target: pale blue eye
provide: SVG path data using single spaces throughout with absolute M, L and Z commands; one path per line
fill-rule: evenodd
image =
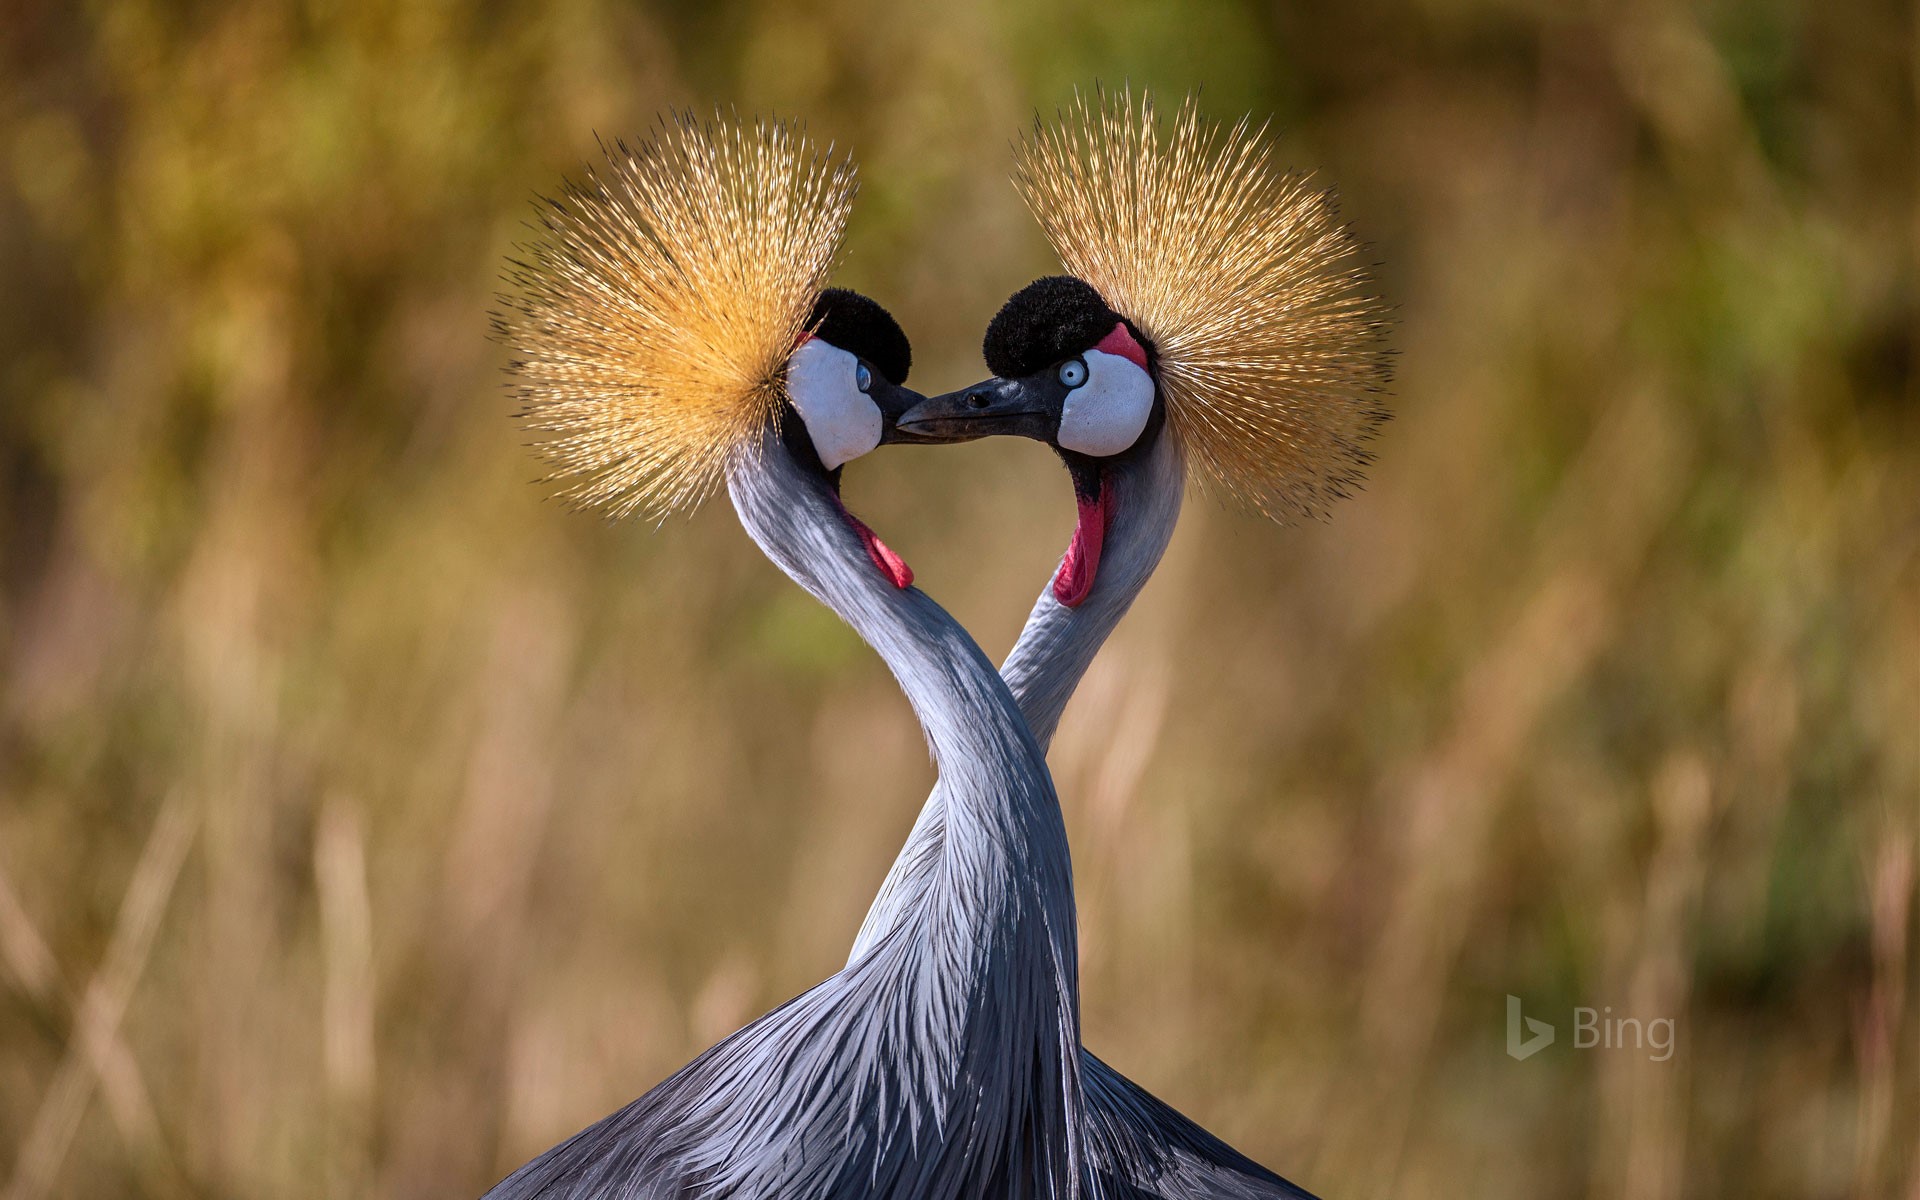
M 1057 372 L 1059 381 L 1069 388 L 1076 388 L 1084 383 L 1088 376 L 1088 370 L 1084 362 L 1079 357 L 1061 362 Z
M 864 361 L 857 364 L 856 375 L 856 383 L 859 390 L 863 393 L 869 392 L 872 384 L 872 374 L 868 365 Z

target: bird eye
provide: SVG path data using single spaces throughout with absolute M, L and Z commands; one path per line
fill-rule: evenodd
M 1059 365 L 1057 374 L 1060 382 L 1069 388 L 1076 388 L 1085 383 L 1088 377 L 1088 367 L 1079 357 L 1064 361 Z
M 870 391 L 872 383 L 872 371 L 864 361 L 857 364 L 856 373 L 856 384 L 860 392 L 865 393 Z

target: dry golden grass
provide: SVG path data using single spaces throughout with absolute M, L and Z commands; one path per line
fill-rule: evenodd
M 1195 499 L 1164 567 L 1077 697 L 1052 757 L 1077 855 L 1088 1045 L 1248 1151 L 1329 1196 L 1893 1197 L 1920 1189 L 1920 1042 L 1915 859 L 1920 846 L 1920 286 L 1916 269 L 1914 14 L 1892 3 L 1719 6 L 882 4 L 875 0 L 676 11 L 611 4 L 29 4 L 0 29 L 0 1183 L 20 1196 L 459 1197 L 635 1094 L 724 1033 L 834 969 L 931 780 L 918 731 L 878 661 L 755 553 L 723 505 L 655 530 L 544 504 L 485 330 L 500 267 L 537 193 L 674 106 L 791 114 L 860 161 L 862 188 L 837 280 L 881 297 L 916 339 L 915 384 L 942 389 L 979 377 L 978 334 L 1001 299 L 1055 262 L 1009 181 L 1008 139 L 1097 76 L 1276 117 L 1278 161 L 1335 182 L 1398 312 L 1396 401 L 1365 491 L 1322 522 L 1284 529 Z M 885 449 L 848 469 L 847 496 L 993 654 L 1005 650 L 1072 528 L 1068 483 L 1036 445 Z M 1673 1059 L 1568 1046 L 1574 1005 L 1679 1022 Z M 1560 1043 L 1521 1063 L 1504 1054 L 1504 996 L 1560 1027 Z

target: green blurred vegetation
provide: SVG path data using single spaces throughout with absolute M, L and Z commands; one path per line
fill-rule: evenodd
M 978 377 L 978 335 L 1000 299 L 1053 262 L 1006 181 L 1009 135 L 1095 78 L 1202 94 L 1214 114 L 1274 113 L 1283 157 L 1336 181 L 1401 313 L 1399 394 L 1369 490 L 1323 525 L 1278 529 L 1195 498 L 1165 567 L 1078 697 L 1053 758 L 1077 853 L 1088 1045 L 1241 1147 L 1328 1196 L 1920 1196 L 1920 994 L 1914 883 L 1920 824 L 1920 303 L 1915 13 L 1898 3 L 1128 0 L 748 0 L 668 9 L 601 0 L 258 3 L 14 0 L 0 20 L 0 1156 L 15 1196 L 467 1196 L 837 965 L 931 778 L 912 718 L 877 660 L 754 552 L 723 503 L 658 530 L 606 524 L 544 501 L 504 403 L 484 315 L 530 196 L 671 105 L 794 114 L 859 157 L 864 177 L 840 280 L 882 297 L 915 338 L 922 388 Z M 1005 651 L 1072 527 L 1065 478 L 1035 445 L 884 451 L 849 471 L 849 497 L 994 655 Z M 1679 1022 L 1674 1059 L 1569 1046 L 1573 1005 Z M 1522 1063 L 1503 1053 L 1505 994 L 1561 1027 L 1559 1044 Z

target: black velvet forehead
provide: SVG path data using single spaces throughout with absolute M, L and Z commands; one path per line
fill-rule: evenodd
M 817 299 L 809 319 L 809 325 L 818 337 L 832 345 L 861 357 L 878 369 L 886 379 L 897 386 L 905 384 L 911 365 L 911 352 L 909 340 L 893 317 L 876 300 L 846 288 L 828 288 Z
M 1058 361 L 1084 352 L 1099 343 L 1121 319 L 1090 284 L 1069 275 L 1039 278 L 1014 294 L 992 319 L 984 336 L 983 353 L 987 366 L 997 377 L 1015 378 L 1033 374 Z

